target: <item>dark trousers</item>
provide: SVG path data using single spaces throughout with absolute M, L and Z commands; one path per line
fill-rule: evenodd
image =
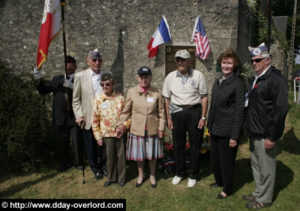
M 64 168 L 71 164 L 71 160 L 69 156 L 70 144 L 70 138 L 72 141 L 72 143 L 74 155 L 75 166 L 82 166 L 83 164 L 83 143 L 82 136 L 80 128 L 77 125 L 73 124 L 75 125 L 66 126 L 68 125 L 57 126 L 59 141 L 58 148 L 60 160 L 60 168 Z
M 232 194 L 232 185 L 234 173 L 234 169 L 236 156 L 237 152 L 237 147 L 233 148 L 229 146 L 229 142 L 230 138 L 226 138 L 214 136 L 212 136 L 211 145 L 211 164 L 216 183 L 220 186 L 223 186 L 223 190 L 227 195 Z
M 198 123 L 201 118 L 202 114 L 202 107 L 198 107 L 193 109 L 180 111 L 172 115 L 173 128 L 172 133 L 173 140 L 174 144 L 175 154 L 175 159 L 176 175 L 180 177 L 184 177 L 186 170 L 186 152 L 185 148 L 186 144 L 186 135 L 188 132 L 188 136 L 190 145 L 190 158 L 189 177 L 192 179 L 197 179 L 200 168 L 200 152 L 204 129 L 198 129 Z
M 125 161 L 125 149 L 123 137 L 119 138 L 111 137 L 106 137 L 108 138 L 103 138 L 106 150 L 106 164 L 108 176 L 107 177 L 107 181 L 123 183 L 125 182 L 125 174 L 126 170 Z
M 87 157 L 89 161 L 89 165 L 94 173 L 95 174 L 99 172 L 100 174 L 102 170 L 106 170 L 106 155 L 105 151 L 104 146 L 101 146 L 99 147 L 96 140 L 95 139 L 93 134 L 92 129 L 88 130 L 83 129 L 83 134 L 86 146 Z M 100 163 L 98 160 L 98 156 L 100 153 Z

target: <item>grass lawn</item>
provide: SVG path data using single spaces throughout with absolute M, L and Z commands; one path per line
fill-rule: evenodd
M 74 168 L 58 174 L 55 169 L 49 170 L 49 169 L 25 174 L 5 173 L 2 171 L 0 179 L 0 198 L 5 199 L 37 198 L 50 199 L 65 199 L 94 198 L 98 199 L 109 198 L 121 198 L 126 199 L 127 206 L 127 210 L 237 210 L 248 210 L 245 206 L 245 201 L 242 200 L 241 196 L 252 192 L 254 188 L 254 184 L 250 166 L 249 153 L 249 143 L 240 144 L 236 164 L 234 187 L 234 194 L 225 200 L 220 200 L 216 199 L 217 194 L 221 192 L 221 188 L 213 189 L 208 186 L 214 181 L 210 168 L 209 155 L 203 156 L 199 180 L 195 188 L 187 188 L 187 179 L 182 181 L 178 186 L 171 185 L 172 175 L 158 173 L 158 185 L 156 189 L 151 188 L 148 176 L 142 187 L 136 189 L 135 184 L 137 177 L 137 169 L 134 163 L 128 163 L 127 170 L 127 182 L 124 187 L 114 184 L 109 187 L 103 187 L 105 179 L 99 181 L 95 180 L 93 175 L 89 167 L 85 172 L 85 176 L 86 184 L 82 184 L 82 172 Z M 300 107 L 292 104 L 289 113 L 284 136 L 279 142 L 279 147 L 277 159 L 277 170 L 274 200 L 272 207 L 263 210 L 298 210 L 300 203 L 300 120 Z

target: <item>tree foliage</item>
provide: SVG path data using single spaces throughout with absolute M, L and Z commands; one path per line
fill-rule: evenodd
M 53 162 L 53 157 L 55 134 L 53 125 L 51 121 L 51 113 L 43 103 L 44 98 L 37 93 L 32 81 L 25 81 L 14 74 L 10 70 L 6 69 L 0 63 L 0 148 L 0 165 L 6 169 L 9 167 L 13 167 L 14 169 L 29 170 L 39 167 L 41 164 Z
M 275 16 L 288 16 L 288 20 L 287 31 L 286 36 L 290 46 L 292 28 L 292 24 L 294 5 L 294 0 L 273 0 L 272 3 L 272 15 Z M 300 0 L 297 0 L 297 9 L 296 28 L 295 41 L 295 45 L 294 47 L 298 54 L 298 50 L 300 49 Z

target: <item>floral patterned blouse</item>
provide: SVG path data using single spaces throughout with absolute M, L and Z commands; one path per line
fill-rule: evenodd
M 121 113 L 124 106 L 124 97 L 120 94 L 113 93 L 111 96 L 107 96 L 103 93 L 102 93 L 95 98 L 93 105 L 93 115 L 92 128 L 95 138 L 98 142 L 102 137 L 117 137 L 116 129 L 120 114 Z M 130 125 L 130 120 L 129 120 L 123 123 L 128 128 Z

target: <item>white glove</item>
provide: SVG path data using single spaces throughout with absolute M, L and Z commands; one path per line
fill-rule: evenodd
M 34 79 L 37 80 L 41 79 L 42 77 L 42 73 L 37 69 L 39 68 L 35 67 L 33 73 Z
M 73 85 L 71 77 L 70 79 L 65 79 L 63 86 L 70 89 L 73 89 Z

